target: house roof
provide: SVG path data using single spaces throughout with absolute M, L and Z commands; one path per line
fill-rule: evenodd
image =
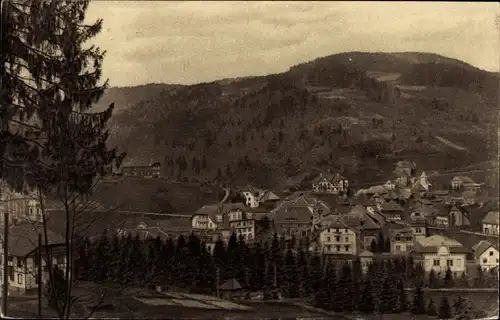
M 208 215 L 215 223 L 215 216 L 219 211 L 219 205 L 217 204 L 213 204 L 209 205 L 205 205 L 196 211 L 194 215 Z M 246 206 L 242 203 L 225 203 L 220 207 L 221 209 L 221 213 L 224 214 L 234 210 L 240 210 L 244 212 L 248 212 Z
M 280 197 L 273 192 L 268 190 L 266 191 L 265 191 L 258 197 L 257 201 L 261 202 L 274 201 L 279 201 L 280 199 Z
M 42 223 L 30 222 L 26 222 L 21 224 L 9 227 L 9 240 L 8 244 L 9 250 L 9 254 L 19 257 L 24 257 L 34 251 L 38 246 L 38 234 L 44 234 Z M 65 242 L 65 238 L 47 228 L 48 245 L 63 245 Z M 46 242 L 42 239 L 44 246 Z M 3 229 L 1 232 L 3 239 Z
M 424 239 L 416 241 L 413 251 L 417 253 L 436 253 L 442 245 L 449 248 L 450 253 L 462 253 L 466 254 L 470 252 L 462 244 L 455 240 L 441 235 L 434 235 Z
M 383 212 L 396 211 L 402 212 L 404 211 L 403 207 L 394 201 L 393 202 L 392 200 L 388 202 L 383 204 L 381 208 L 382 213 Z
M 462 193 L 462 197 L 465 198 L 472 199 L 476 197 L 476 192 L 474 191 L 465 191 Z
M 496 249 L 498 252 L 498 248 L 493 245 L 493 244 L 486 240 L 482 240 L 471 248 L 474 252 L 474 257 L 475 255 L 476 259 L 480 257 L 485 251 L 492 247 Z
M 416 166 L 414 162 L 406 160 L 402 161 L 400 161 L 396 163 L 396 167 L 399 168 L 415 168 Z
M 312 208 L 308 206 L 304 205 L 288 205 L 278 208 L 275 212 L 275 216 L 274 220 L 279 223 L 285 223 L 289 222 L 296 223 L 310 223 L 313 215 Z
M 359 255 L 359 257 L 374 257 L 374 254 L 371 252 L 367 250 L 362 251 Z
M 473 184 L 475 183 L 470 177 L 466 176 L 456 176 L 451 180 L 453 181 L 457 181 L 461 183 L 468 183 Z
M 229 291 L 234 290 L 241 290 L 242 288 L 242 287 L 238 281 L 235 279 L 233 278 L 226 281 L 221 285 L 219 287 L 220 290 L 225 290 Z
M 349 213 L 342 216 L 342 221 L 347 225 L 353 227 L 361 227 L 361 221 L 363 225 L 363 229 L 372 230 L 376 230 L 381 228 L 374 218 L 369 215 L 364 207 L 359 205 L 354 206 Z
M 482 222 L 486 224 L 494 224 L 498 225 L 499 223 L 499 211 L 489 211 L 483 219 Z

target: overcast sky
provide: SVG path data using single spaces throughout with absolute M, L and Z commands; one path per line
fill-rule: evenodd
M 103 19 L 103 31 L 94 41 L 107 52 L 102 70 L 112 86 L 130 86 L 151 83 L 171 83 L 190 84 L 232 77 L 260 75 L 285 71 L 292 65 L 319 57 L 346 51 L 392 52 L 397 51 L 415 51 L 432 52 L 459 59 L 486 70 L 498 71 L 500 62 L 499 33 L 495 18 L 499 15 L 500 5 L 495 3 L 429 2 L 237 2 L 143 1 L 92 1 L 87 16 L 88 20 Z

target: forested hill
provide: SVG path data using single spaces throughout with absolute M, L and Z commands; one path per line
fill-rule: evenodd
M 138 87 L 110 89 L 100 104 L 115 101 L 120 106 L 112 121 L 112 142 L 128 152 L 128 163 L 144 164 L 152 160 L 163 162 L 164 175 L 180 180 L 218 180 L 233 184 L 248 182 L 263 186 L 293 185 L 312 173 L 325 169 L 342 170 L 355 180 L 373 178 L 370 173 L 391 167 L 390 161 L 383 161 L 376 155 L 393 155 L 393 159 L 412 156 L 422 165 L 433 166 L 453 158 L 453 165 L 485 158 L 496 152 L 496 130 L 496 107 L 499 75 L 481 70 L 463 62 L 433 54 L 419 53 L 372 53 L 350 52 L 321 58 L 295 66 L 285 73 L 258 77 L 230 79 L 188 86 L 152 84 Z M 397 76 L 407 91 L 393 103 L 388 103 L 383 94 L 384 87 L 374 80 L 374 73 L 380 78 Z M 466 153 L 454 152 L 436 141 L 435 136 L 443 137 L 464 148 Z M 433 154 L 432 161 L 422 155 Z

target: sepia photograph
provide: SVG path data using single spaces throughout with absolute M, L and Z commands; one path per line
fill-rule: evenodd
M 499 229 L 500 4 L 493 2 L 334 1 L 251 1 L 1 0 L 0 165 L 0 319 L 9 319 L 386 320 L 499 320 Z

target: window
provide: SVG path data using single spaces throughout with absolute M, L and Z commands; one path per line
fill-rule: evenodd
M 447 265 L 448 267 L 452 267 L 453 265 L 453 260 L 452 259 L 448 259 L 447 261 Z
M 395 237 L 396 242 L 397 241 L 400 241 L 400 239 L 399 235 Z
M 494 254 L 493 250 L 492 252 L 491 250 L 489 253 L 490 256 L 493 256 Z
M 396 252 L 400 252 L 401 250 L 401 246 L 400 245 L 396 245 L 395 248 Z
M 499 263 L 499 259 L 497 257 L 496 261 L 497 265 Z
M 481 261 L 485 264 L 487 263 L 487 259 L 486 258 Z
M 18 277 L 17 281 L 18 279 L 18 284 L 22 284 L 22 274 L 18 274 L 18 275 L 17 279 Z
M 327 245 L 327 247 L 326 245 L 327 251 L 331 251 L 331 245 Z
M 345 245 L 344 247 L 346 252 L 350 251 L 349 250 L 349 245 Z
M 415 228 L 415 232 L 417 233 L 421 233 L 421 228 Z
M 434 259 L 433 262 L 433 266 L 440 266 L 440 260 L 438 259 Z
M 23 261 L 22 259 L 18 257 L 17 260 L 17 266 L 18 268 L 22 268 L 23 266 Z
M 13 262 L 13 256 L 9 255 L 8 258 L 8 262 Z
M 336 247 L 336 251 L 339 252 L 340 250 L 340 245 L 337 245 Z
M 337 242 L 340 242 L 340 236 L 337 236 L 335 237 Z
M 10 281 L 14 281 L 14 270 L 12 266 L 10 266 L 8 267 L 9 277 Z
M 329 235 L 327 238 L 327 242 L 330 242 L 331 241 L 331 237 Z
M 345 238 L 345 242 L 349 242 L 349 237 L 346 236 Z

